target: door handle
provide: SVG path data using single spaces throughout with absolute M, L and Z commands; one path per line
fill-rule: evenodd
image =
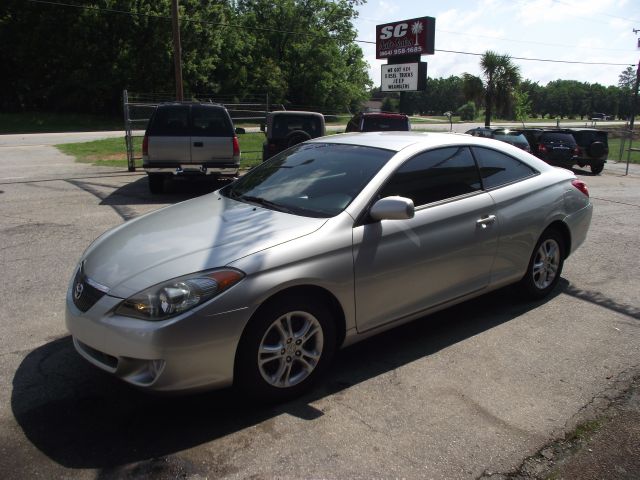
M 486 215 L 488 216 L 484 216 L 476 221 L 476 225 L 482 227 L 480 228 L 486 229 L 488 225 L 493 223 L 497 220 L 495 215 Z
M 203 142 L 194 142 L 193 145 L 195 147 L 203 147 Z

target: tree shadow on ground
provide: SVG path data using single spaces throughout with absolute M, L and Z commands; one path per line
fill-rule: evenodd
M 137 205 L 160 205 L 177 203 L 210 193 L 228 184 L 229 180 L 218 180 L 206 177 L 180 178 L 165 181 L 165 191 L 160 194 L 150 194 L 147 177 L 143 176 L 120 187 L 116 188 L 105 179 L 96 178 L 67 180 L 68 182 L 98 198 L 101 204 L 110 206 L 126 221 L 139 215 L 132 206 Z

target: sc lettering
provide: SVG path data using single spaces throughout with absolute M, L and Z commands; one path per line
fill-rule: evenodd
M 393 25 L 389 25 L 382 27 L 380 33 L 379 37 L 382 41 L 388 39 L 392 37 L 399 38 L 404 37 L 407 33 L 409 27 L 407 23 L 401 23 L 394 26 Z

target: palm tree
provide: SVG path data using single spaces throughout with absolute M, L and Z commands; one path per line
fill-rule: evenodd
M 485 78 L 485 126 L 490 127 L 492 107 L 495 105 L 503 111 L 511 105 L 511 101 L 513 89 L 517 86 L 520 80 L 520 74 L 519 67 L 513 63 L 508 55 L 501 55 L 492 51 L 486 51 L 481 58 L 481 63 L 482 73 Z
M 412 34 L 416 35 L 415 45 L 418 45 L 418 36 L 423 30 L 423 26 L 422 22 L 418 21 L 417 21 L 412 24 L 411 28 Z

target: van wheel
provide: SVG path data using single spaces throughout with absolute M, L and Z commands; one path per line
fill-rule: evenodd
M 148 174 L 149 189 L 152 194 L 159 194 L 163 193 L 164 189 L 164 176 L 160 174 Z
M 519 283 L 523 294 L 530 299 L 541 299 L 550 293 L 555 287 L 559 281 L 563 266 L 565 255 L 565 250 L 564 241 L 560 233 L 551 227 L 543 232 L 534 249 L 529 262 L 526 273 Z
M 329 364 L 336 347 L 336 338 L 334 321 L 325 305 L 311 297 L 296 297 L 276 301 L 268 304 L 258 310 L 247 327 L 238 347 L 234 384 L 252 397 L 264 401 L 280 401 L 298 396 L 310 388 L 324 372 Z

